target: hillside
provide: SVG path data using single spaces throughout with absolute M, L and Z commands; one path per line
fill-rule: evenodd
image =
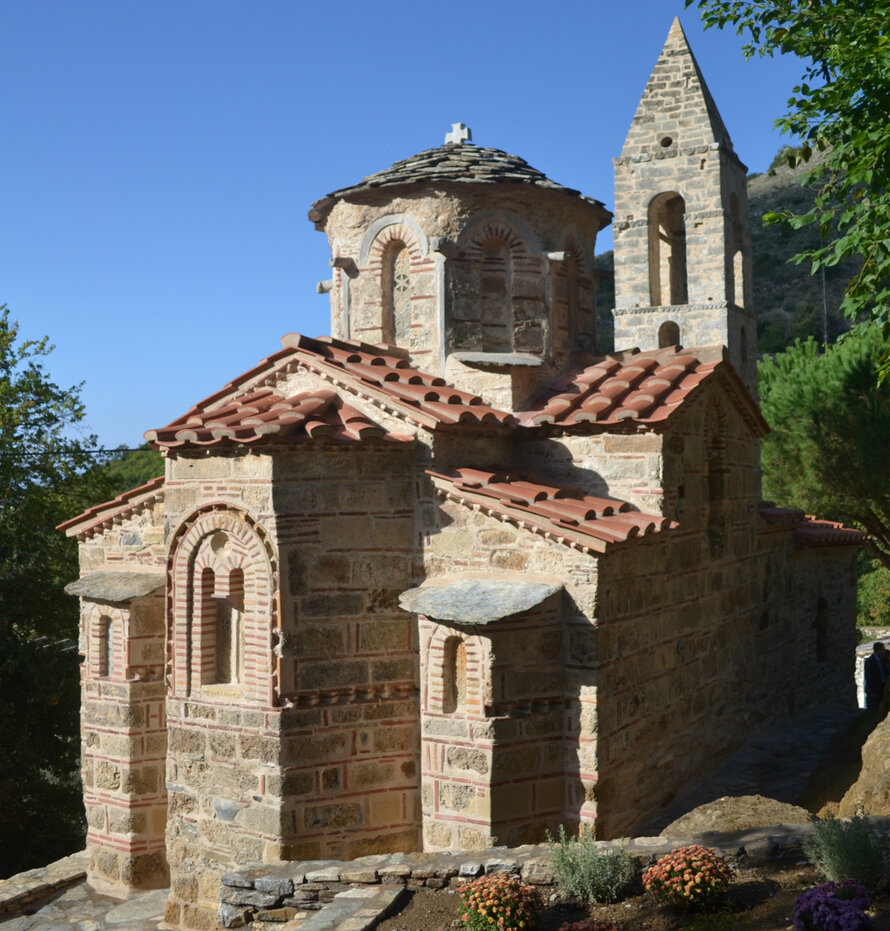
M 782 351 L 793 339 L 813 336 L 818 342 L 823 342 L 823 275 L 810 276 L 808 263 L 796 265 L 788 261 L 798 252 L 813 245 L 819 234 L 813 226 L 796 231 L 783 224 L 764 228 L 761 218 L 768 211 L 804 213 L 812 203 L 812 193 L 800 183 L 804 169 L 788 167 L 779 153 L 768 173 L 748 176 L 748 217 L 751 236 L 754 288 L 754 304 L 758 317 L 758 351 L 762 354 Z M 855 272 L 855 263 L 849 261 L 824 271 L 824 303 L 827 314 L 827 341 L 832 342 L 850 326 L 838 310 L 845 286 Z M 613 260 L 612 251 L 596 256 L 595 265 L 600 276 L 598 283 L 598 318 L 601 350 L 611 349 L 611 309 L 614 305 Z

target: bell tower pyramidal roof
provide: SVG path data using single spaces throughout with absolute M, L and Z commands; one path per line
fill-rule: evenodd
M 645 153 L 657 157 L 667 149 L 680 150 L 717 144 L 723 151 L 733 152 L 732 142 L 688 42 L 678 18 L 674 18 L 664 46 L 649 78 L 622 149 L 622 156 L 638 156 Z

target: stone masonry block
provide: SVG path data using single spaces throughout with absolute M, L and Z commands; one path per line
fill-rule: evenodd
M 315 617 L 334 617 L 353 616 L 361 614 L 364 608 L 364 599 L 362 595 L 357 593 L 338 593 L 334 594 L 319 594 L 307 596 L 300 599 L 300 614 L 302 618 Z
M 446 753 L 446 759 L 448 764 L 456 770 L 467 770 L 481 774 L 487 774 L 490 768 L 489 755 L 482 751 L 463 747 L 449 747 Z
M 353 827 L 363 823 L 361 804 L 354 802 L 344 802 L 335 804 L 307 807 L 304 813 L 304 824 L 307 829 Z

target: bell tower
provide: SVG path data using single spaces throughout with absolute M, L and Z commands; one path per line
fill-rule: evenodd
M 749 390 L 756 395 L 756 320 L 752 303 L 750 239 L 747 223 L 746 168 L 740 161 L 680 25 L 676 18 L 635 113 L 620 156 L 613 160 L 615 180 L 614 252 L 615 264 L 615 348 L 654 349 L 671 345 L 698 346 L 722 344 L 728 348 L 730 360 Z

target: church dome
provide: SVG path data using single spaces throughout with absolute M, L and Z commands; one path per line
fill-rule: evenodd
M 438 147 L 425 150 L 411 157 L 396 162 L 388 168 L 366 177 L 356 184 L 332 192 L 314 203 L 309 210 L 309 218 L 319 229 L 337 200 L 348 196 L 386 187 L 391 188 L 411 185 L 437 183 L 474 184 L 519 184 L 562 193 L 577 198 L 581 201 L 603 207 L 602 202 L 583 195 L 576 189 L 566 187 L 554 181 L 519 157 L 499 149 L 451 142 Z

